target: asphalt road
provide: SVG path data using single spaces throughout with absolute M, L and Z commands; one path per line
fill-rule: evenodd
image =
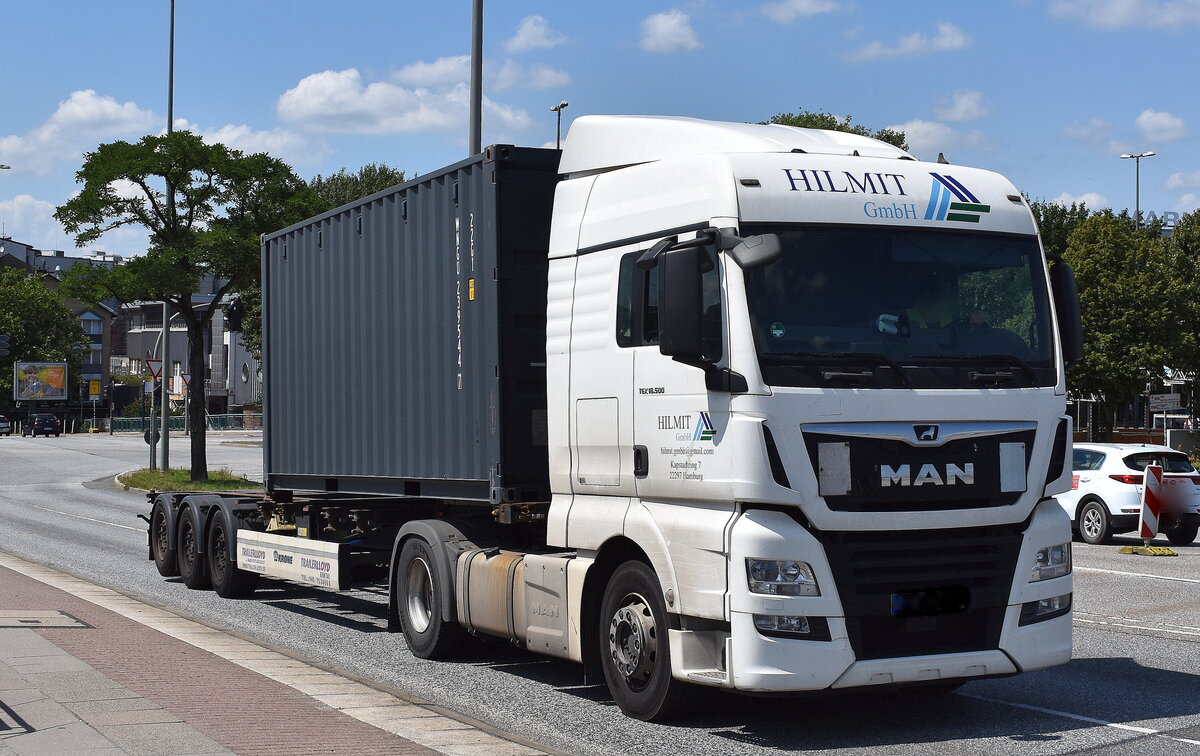
M 382 685 L 407 691 L 554 750 L 584 754 L 823 752 L 852 754 L 885 748 L 891 753 L 1200 753 L 1200 545 L 1178 549 L 1178 558 L 1118 556 L 1117 547 L 1137 541 L 1121 537 L 1114 546 L 1076 545 L 1075 659 L 1065 666 L 1006 679 L 975 681 L 946 696 L 864 694 L 772 699 L 713 693 L 685 721 L 668 726 L 636 722 L 621 715 L 600 687 L 582 687 L 579 667 L 494 644 L 480 647 L 461 662 L 426 662 L 408 655 L 402 637 L 385 632 L 386 587 L 335 594 L 265 580 L 253 600 L 225 601 L 208 591 L 189 591 L 176 579 L 162 580 L 147 559 L 145 527 L 136 515 L 147 511 L 144 496 L 115 487 L 113 474 L 147 464 L 148 452 L 140 437 L 126 436 L 0 437 L 0 550 L 75 574 Z M 261 449 L 228 443 L 246 440 L 247 433 L 211 437 L 209 463 L 261 480 Z M 171 438 L 176 465 L 186 464 L 187 440 Z

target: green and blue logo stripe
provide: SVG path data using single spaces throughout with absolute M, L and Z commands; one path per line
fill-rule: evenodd
M 978 223 L 982 214 L 990 213 L 990 206 L 982 203 L 960 182 L 951 176 L 931 172 L 930 175 L 935 179 L 932 183 L 930 196 L 924 220 L 952 221 Z

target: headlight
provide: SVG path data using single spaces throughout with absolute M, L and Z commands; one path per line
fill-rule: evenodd
M 781 596 L 821 596 L 812 568 L 808 563 L 792 560 L 774 560 L 747 558 L 746 564 L 749 592 L 754 593 Z
M 1036 554 L 1031 576 L 1030 583 L 1064 576 L 1071 572 L 1071 545 L 1069 541 L 1068 543 L 1042 548 Z

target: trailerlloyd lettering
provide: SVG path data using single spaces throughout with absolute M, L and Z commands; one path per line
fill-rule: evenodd
M 888 465 L 880 465 L 880 487 L 898 486 L 953 485 L 960 482 L 966 485 L 974 485 L 974 463 L 966 463 L 961 467 L 954 464 L 946 464 L 944 476 L 934 464 L 922 464 L 914 478 L 911 473 L 911 465 L 903 464 L 895 468 Z
M 805 169 L 783 169 L 790 183 L 792 191 L 843 193 L 908 196 L 901 181 L 906 178 L 903 174 L 863 173 L 860 177 L 848 171 L 834 172 L 827 170 Z
M 330 564 L 328 561 L 312 559 L 305 557 L 301 557 L 301 567 L 305 569 L 310 569 L 322 572 L 330 572 Z

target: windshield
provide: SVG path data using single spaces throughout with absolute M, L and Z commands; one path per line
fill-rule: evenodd
M 817 227 L 765 224 L 742 227 L 742 235 L 778 233 L 784 250 L 782 258 L 770 266 L 746 272 L 747 297 L 761 368 L 768 384 L 786 386 L 852 386 L 886 388 L 1054 386 L 1057 376 L 1054 367 L 1045 271 L 1035 237 L 901 228 Z

